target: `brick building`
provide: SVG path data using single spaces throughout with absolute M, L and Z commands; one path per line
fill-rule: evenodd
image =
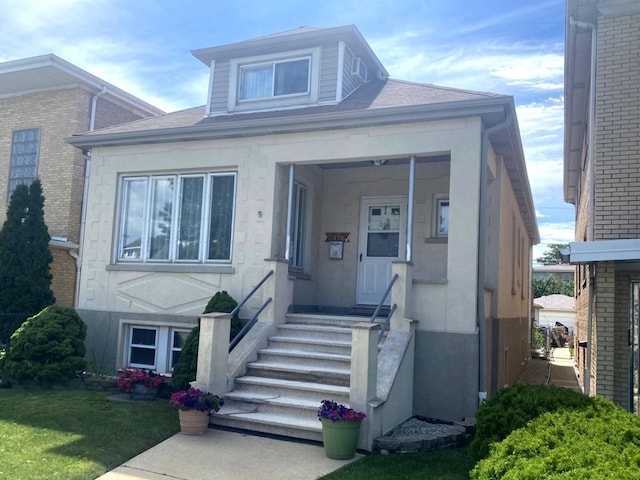
M 627 408 L 638 413 L 639 330 L 640 268 L 640 89 L 638 83 L 640 76 L 640 1 L 568 0 L 566 14 L 564 189 L 565 200 L 576 206 L 575 242 L 570 244 L 570 262 L 576 265 L 576 360 L 584 393 L 606 397 Z
M 85 166 L 90 160 L 83 152 L 67 144 L 64 139 L 72 134 L 123 123 L 164 113 L 149 104 L 53 55 L 49 54 L 36 57 L 0 63 L 0 110 L 2 114 L 0 125 L 0 196 L 5 206 L 0 214 L 0 222 L 4 222 L 8 202 L 15 187 L 21 183 L 30 184 L 36 177 L 40 178 L 45 198 L 45 219 L 52 239 L 50 246 L 54 260 L 51 269 L 53 276 L 52 289 L 59 305 L 74 306 L 75 282 L 79 263 L 82 209 L 85 181 Z

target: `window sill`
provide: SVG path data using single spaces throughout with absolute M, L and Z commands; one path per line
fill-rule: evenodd
M 208 273 L 231 274 L 235 274 L 235 268 L 230 265 L 196 264 L 163 264 L 141 263 L 119 263 L 105 266 L 107 271 L 125 271 L 148 272 L 186 273 Z
M 448 243 L 448 237 L 425 237 L 424 242 L 428 244 L 444 244 Z

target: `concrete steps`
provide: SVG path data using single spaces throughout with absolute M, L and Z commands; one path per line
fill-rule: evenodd
M 279 327 L 277 333 L 269 339 L 267 348 L 259 350 L 257 360 L 246 365 L 246 375 L 235 379 L 235 390 L 225 395 L 225 404 L 220 411 L 211 417 L 211 424 L 311 440 L 321 441 L 321 424 L 315 415 L 322 399 L 328 399 L 348 405 L 351 355 L 351 325 L 363 321 L 362 318 L 296 314 L 287 316 L 287 323 Z

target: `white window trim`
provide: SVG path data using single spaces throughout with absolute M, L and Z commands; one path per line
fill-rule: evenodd
M 166 322 L 152 322 L 140 320 L 121 319 L 118 333 L 117 356 L 117 369 L 129 367 L 150 369 L 162 374 L 170 376 L 172 371 L 170 364 L 172 351 L 173 347 L 172 342 L 173 337 L 172 333 L 176 331 L 191 332 L 189 331 L 197 325 L 193 324 Z M 133 328 L 156 329 L 156 356 L 153 368 L 145 365 L 132 365 L 129 361 L 130 356 L 131 334 Z
M 448 233 L 443 233 L 439 232 L 439 219 L 440 215 L 441 207 L 444 202 L 449 203 L 449 196 L 444 194 L 439 194 L 434 196 L 433 207 L 432 235 L 432 237 L 437 238 L 448 238 Z
M 122 175 L 119 179 L 119 185 L 117 199 L 117 213 L 118 217 L 117 226 L 114 237 L 112 257 L 114 264 L 149 265 L 159 264 L 184 265 L 222 265 L 231 263 L 233 256 L 233 252 L 236 211 L 237 189 L 237 171 L 222 171 L 220 172 L 185 173 L 178 172 L 170 174 L 126 175 Z M 156 179 L 174 177 L 177 185 L 174 201 L 180 197 L 182 185 L 180 179 L 203 176 L 205 180 L 203 196 L 204 200 L 211 197 L 211 178 L 218 176 L 234 176 L 234 193 L 232 209 L 229 259 L 208 259 L 206 253 L 207 221 L 210 216 L 210 202 L 205 200 L 201 214 L 201 223 L 202 227 L 200 245 L 202 250 L 198 259 L 178 259 L 175 250 L 175 236 L 177 232 L 175 228 L 171 228 L 171 252 L 168 259 L 153 259 L 145 257 L 150 235 L 150 224 L 149 220 L 152 196 L 152 181 Z M 142 229 L 141 250 L 140 258 L 128 259 L 120 256 L 120 235 L 124 228 L 125 219 L 122 211 L 123 203 L 124 185 L 126 181 L 138 180 L 146 180 L 145 201 L 143 218 L 145 219 Z M 179 212 L 176 206 L 176 214 L 172 224 L 179 223 Z
M 286 108 L 292 106 L 313 104 L 318 102 L 320 69 L 320 59 L 321 47 L 316 48 L 284 52 L 276 55 L 272 54 L 233 59 L 230 62 L 228 112 Z M 305 94 L 296 94 L 250 100 L 239 101 L 239 72 L 241 67 L 256 65 L 263 63 L 268 63 L 298 59 L 309 56 L 310 60 L 309 92 Z

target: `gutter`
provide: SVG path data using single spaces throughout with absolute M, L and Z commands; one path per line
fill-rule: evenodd
M 214 121 L 172 128 L 109 133 L 76 135 L 65 138 L 66 142 L 74 146 L 84 148 L 103 146 L 113 146 L 192 141 L 253 136 L 360 127 L 439 120 L 504 113 L 505 106 L 510 104 L 511 97 L 491 97 L 485 99 L 453 102 L 431 105 L 426 108 L 422 105 L 407 106 L 379 109 L 334 112 L 317 114 L 254 118 L 248 120 Z
M 486 364 L 486 333 L 485 316 L 484 285 L 485 269 L 484 262 L 486 246 L 486 189 L 489 136 L 497 131 L 507 128 L 513 123 L 513 113 L 509 110 L 503 122 L 492 126 L 483 130 L 481 138 L 481 160 L 479 202 L 479 211 L 478 209 L 479 222 L 477 243 L 478 247 L 477 284 L 477 290 L 476 295 L 477 299 L 476 318 L 478 333 L 479 350 L 478 353 L 478 401 L 480 405 L 487 397 Z

